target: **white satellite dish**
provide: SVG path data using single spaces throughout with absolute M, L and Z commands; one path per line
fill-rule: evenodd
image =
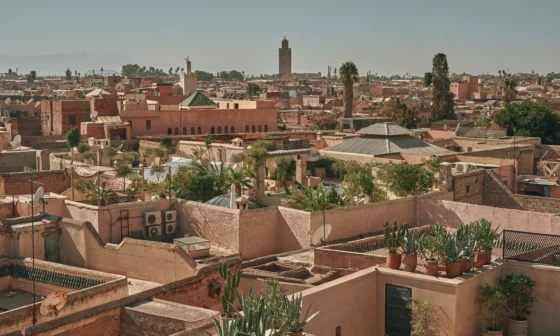
M 63 292 L 55 292 L 46 296 L 43 300 L 40 307 L 40 315 L 47 317 L 57 316 L 59 312 L 63 309 L 67 301 L 67 294 Z
M 93 110 L 90 114 L 90 117 L 92 121 L 96 121 L 97 115 L 98 117 L 98 112 L 94 110 L 94 112 Z
M 22 139 L 21 135 L 17 134 L 19 135 L 16 135 L 11 143 L 12 148 L 14 149 L 18 149 L 20 148 Z
M 315 246 L 320 245 L 323 240 L 327 240 L 329 236 L 332 231 L 332 227 L 329 223 L 324 225 L 320 226 L 313 234 L 311 238 L 311 244 Z
M 40 206 L 41 200 L 44 195 L 44 189 L 41 185 L 37 190 L 35 194 L 33 196 L 33 207 L 36 208 Z

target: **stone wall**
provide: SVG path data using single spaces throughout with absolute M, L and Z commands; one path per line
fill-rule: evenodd
M 6 173 L 0 174 L 0 194 L 30 194 L 31 186 L 29 180 L 42 183 L 45 192 L 61 193 L 70 188 L 70 176 L 68 176 L 64 170 L 58 170 L 54 171 L 39 171 L 23 173 Z M 39 186 L 38 184 L 34 184 L 33 188 L 35 192 Z
M 518 145 L 520 146 L 512 147 L 514 146 L 487 150 L 461 153 L 461 156 L 486 157 L 509 159 L 516 159 L 517 163 L 518 175 L 532 175 L 534 172 L 534 166 L 535 150 L 533 145 Z
M 454 200 L 460 202 L 470 203 L 475 204 L 482 204 L 483 199 L 484 171 L 483 169 L 467 173 L 453 176 L 453 182 Z
M 489 170 L 485 170 L 484 178 L 483 195 L 483 200 L 482 204 L 485 205 L 495 207 L 513 209 L 522 209 L 522 208 L 515 198 L 514 194 L 513 194 L 501 180 L 495 172 Z
M 24 166 L 27 166 L 31 168 L 36 169 L 36 150 L 23 150 L 21 151 L 0 152 L 0 173 L 19 172 L 24 172 Z
M 95 336 L 99 335 L 108 336 L 120 336 L 120 322 L 121 308 L 116 308 L 90 317 L 84 318 L 68 324 L 63 325 L 57 328 L 42 332 L 36 333 L 26 333 L 26 335 L 49 336 L 53 335 L 62 336 L 73 336 L 77 335 L 84 336 Z
M 560 199 L 535 196 L 522 195 L 516 194 L 514 198 L 521 208 L 528 211 L 556 214 L 560 214 Z

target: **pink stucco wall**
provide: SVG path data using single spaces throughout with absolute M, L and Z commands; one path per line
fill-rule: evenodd
M 257 108 L 255 109 L 199 109 L 175 111 L 171 110 L 131 110 L 121 111 L 121 119 L 132 123 L 131 137 L 150 135 L 168 135 L 168 128 L 172 128 L 172 134 L 175 134 L 175 128 L 179 128 L 179 134 L 183 136 L 183 128 L 185 128 L 188 135 L 192 134 L 191 130 L 192 126 L 198 134 L 198 127 L 201 127 L 201 134 L 211 133 L 211 129 L 213 126 L 217 135 L 219 126 L 224 134 L 226 125 L 230 133 L 234 133 L 231 130 L 233 126 L 235 133 L 241 133 L 245 132 L 246 125 L 252 131 L 253 124 L 258 131 L 259 124 L 263 133 L 266 125 L 268 132 L 277 131 L 277 112 L 276 108 Z M 146 120 L 151 120 L 151 130 L 146 130 Z

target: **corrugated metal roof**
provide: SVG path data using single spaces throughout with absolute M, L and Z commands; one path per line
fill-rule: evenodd
M 356 133 L 362 135 L 385 136 L 389 136 L 408 135 L 412 133 L 410 130 L 399 125 L 391 122 L 384 122 L 380 123 L 376 123 L 372 125 L 362 129 Z
M 424 154 L 432 155 L 433 154 L 447 154 L 452 152 L 441 147 L 430 144 L 412 136 L 406 135 L 397 135 L 399 136 L 385 137 L 378 137 L 374 138 L 370 137 L 361 137 L 352 139 L 324 149 L 324 151 L 350 153 L 373 155 L 379 155 L 391 153 Z

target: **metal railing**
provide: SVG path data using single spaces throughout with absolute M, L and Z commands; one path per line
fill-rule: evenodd
M 503 260 L 512 260 L 560 266 L 560 236 L 556 235 L 536 233 L 508 230 L 504 230 L 503 233 L 501 246 L 496 246 L 502 248 Z

